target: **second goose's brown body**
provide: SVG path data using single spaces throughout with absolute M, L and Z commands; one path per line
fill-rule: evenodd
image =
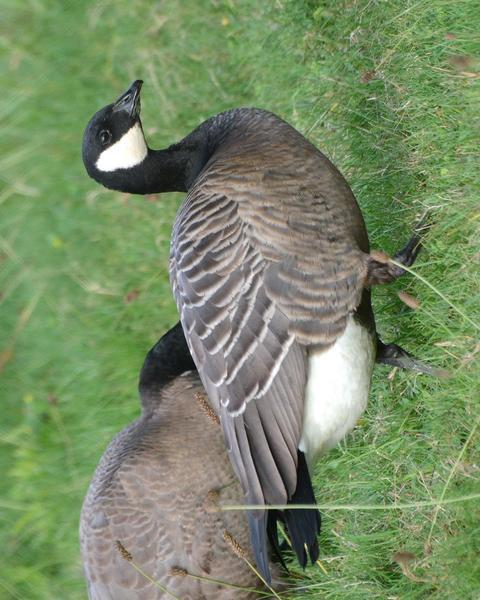
M 240 557 L 236 555 L 225 537 L 231 535 L 244 550 L 248 559 L 252 560 L 245 512 L 226 512 L 218 510 L 219 504 L 242 503 L 242 490 L 233 472 L 225 450 L 221 428 L 208 411 L 203 388 L 196 371 L 165 374 L 165 369 L 178 358 L 179 344 L 184 346 L 182 351 L 189 358 L 182 331 L 178 325 L 156 345 L 147 358 L 140 383 L 143 407 L 143 415 L 116 436 L 104 454 L 98 466 L 83 505 L 80 530 L 81 547 L 90 600 L 157 600 L 171 597 L 153 584 L 127 561 L 119 549 L 118 541 L 143 571 L 181 600 L 241 600 L 259 597 L 248 590 L 232 589 L 217 583 L 197 580 L 186 574 L 208 577 L 246 588 L 258 588 L 262 583 Z

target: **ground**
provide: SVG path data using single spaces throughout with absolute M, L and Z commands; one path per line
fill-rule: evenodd
M 112 435 L 139 413 L 135 385 L 145 352 L 177 318 L 166 274 L 170 230 L 181 196 L 139 198 L 106 191 L 87 178 L 79 155 L 83 128 L 93 112 L 111 100 L 137 78 L 144 78 L 143 123 L 153 148 L 176 141 L 209 115 L 234 106 L 256 105 L 279 113 L 322 149 L 346 175 L 364 211 L 373 247 L 392 252 L 406 240 L 418 215 L 431 207 L 434 223 L 413 274 L 374 292 L 378 328 L 385 340 L 396 341 L 425 360 L 450 371 L 451 377 L 439 379 L 377 367 L 369 407 L 354 433 L 318 465 L 315 481 L 318 503 L 324 507 L 320 564 L 307 569 L 290 598 L 366 599 L 472 599 L 480 596 L 480 479 L 479 278 L 478 125 L 480 50 L 474 26 L 480 11 L 478 0 L 416 2 L 271 0 L 267 2 L 210 0 L 63 3 L 54 0 L 14 1 L 2 6 L 1 54 L 0 220 L 0 382 L 3 414 L 0 429 L 0 537 L 3 557 L 0 569 L 0 597 L 10 600 L 84 599 L 76 526 L 82 499 L 95 464 Z M 415 311 L 403 304 L 396 293 L 402 289 L 421 302 Z

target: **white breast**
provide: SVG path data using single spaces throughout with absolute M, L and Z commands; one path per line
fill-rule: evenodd
M 373 335 L 350 316 L 345 331 L 328 351 L 310 353 L 309 357 L 308 378 L 305 397 L 304 423 L 299 448 L 306 454 L 308 463 L 312 466 L 320 455 L 337 444 L 354 426 L 366 407 L 375 357 Z

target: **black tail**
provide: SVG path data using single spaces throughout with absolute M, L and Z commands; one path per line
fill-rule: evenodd
M 319 553 L 318 541 L 317 537 L 320 531 L 321 521 L 320 512 L 316 509 L 293 509 L 284 511 L 283 516 L 287 531 L 290 537 L 293 549 L 301 566 L 305 568 L 307 564 L 307 551 L 312 564 L 318 559 Z M 293 495 L 287 504 L 317 504 L 312 486 L 310 476 L 304 454 L 299 449 L 298 454 L 297 483 L 297 487 Z
M 369 260 L 366 284 L 368 286 L 391 282 L 405 273 L 404 269 L 390 262 L 389 257 L 380 253 L 372 252 Z M 428 212 L 426 213 L 415 227 L 413 235 L 404 247 L 393 256 L 394 260 L 404 266 L 409 268 L 414 263 L 422 247 L 422 236 L 427 232 L 431 225 Z
M 294 551 L 300 565 L 305 569 L 309 558 L 313 564 L 319 557 L 319 549 L 317 537 L 320 531 L 321 521 L 319 510 L 310 508 L 308 509 L 295 509 L 280 511 L 275 510 L 269 511 L 267 530 L 267 535 L 272 549 L 285 568 L 278 539 L 277 526 L 277 521 L 284 523 Z M 295 492 L 290 499 L 287 504 L 317 504 L 304 454 L 299 449 L 298 453 L 297 484 Z

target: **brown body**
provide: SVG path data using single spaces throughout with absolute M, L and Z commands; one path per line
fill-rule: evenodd
M 224 539 L 225 531 L 233 536 L 252 561 L 245 513 L 216 510 L 218 504 L 242 503 L 243 494 L 226 454 L 221 428 L 202 408 L 197 395 L 204 392 L 196 372 L 188 372 L 176 378 L 159 392 L 156 406 L 150 401 L 151 408 L 114 438 L 99 463 L 83 505 L 80 528 L 81 548 L 90 599 L 95 600 L 154 600 L 171 597 L 152 584 L 127 561 L 118 550 L 117 541 L 130 553 L 134 561 L 146 574 L 183 600 L 245 599 L 257 597 L 256 594 L 172 573 L 179 569 L 191 574 L 222 580 L 238 586 L 257 588 L 262 584 L 257 577 Z

